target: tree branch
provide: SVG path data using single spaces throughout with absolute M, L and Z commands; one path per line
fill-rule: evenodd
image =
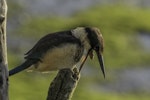
M 70 69 L 66 69 L 60 70 L 54 80 L 51 82 L 48 93 L 47 100 L 69 100 L 71 98 L 74 91 L 76 87 L 79 80 L 80 75 L 76 67 L 75 69 L 74 67 L 73 71 Z
M 7 55 L 6 40 L 6 25 L 7 9 L 7 5 L 6 0 L 0 0 L 0 100 L 8 100 L 8 75 L 7 60 Z

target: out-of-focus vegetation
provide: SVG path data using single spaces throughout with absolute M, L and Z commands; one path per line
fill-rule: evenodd
M 7 12 L 8 17 L 14 17 L 12 18 L 16 17 L 17 14 L 21 13 L 22 10 L 23 12 L 23 8 L 18 4 L 12 1 L 7 2 L 8 4 L 8 14 Z M 10 8 L 10 9 L 9 10 L 9 8 Z
M 94 26 L 100 28 L 104 38 L 105 42 L 105 48 L 104 53 L 105 63 L 106 69 L 121 68 L 132 66 L 136 67 L 137 66 L 146 66 L 150 64 L 149 60 L 150 58 L 150 53 L 145 53 L 142 47 L 137 38 L 140 32 L 143 31 L 150 32 L 150 10 L 129 7 L 117 5 L 115 6 L 108 6 L 94 7 L 76 14 L 72 15 L 73 16 L 68 18 L 55 16 L 49 17 L 37 17 L 31 18 L 24 22 L 20 28 L 15 30 L 18 36 L 26 38 L 36 39 L 37 41 L 41 37 L 48 33 L 70 29 L 80 26 Z M 28 73 L 24 72 L 10 78 L 10 100 L 43 100 L 46 98 L 48 89 L 50 82 L 54 77 L 57 73 L 46 74 L 46 75 L 34 73 Z M 74 95 L 72 100 L 149 100 L 150 96 L 146 93 L 138 94 L 126 94 L 116 93 L 98 90 L 96 89 L 92 89 L 91 84 L 99 82 L 98 84 L 105 83 L 99 81 L 97 77 L 102 74 L 98 73 L 93 76 L 99 75 L 95 78 L 91 76 L 81 77 L 81 78 Z M 14 66 L 18 65 L 19 61 L 18 62 L 19 56 L 18 58 L 13 54 L 9 52 L 8 58 L 9 56 L 9 66 Z M 94 66 L 98 66 L 98 60 L 93 61 L 89 60 L 89 65 Z M 94 68 L 97 69 L 99 68 Z
M 70 18 L 47 17 L 46 18 L 44 17 L 32 18 L 25 23 L 24 24 L 19 30 L 17 30 L 18 35 L 24 36 L 32 38 L 36 38 L 37 40 L 44 35 L 51 32 L 61 31 L 62 30 L 74 28 L 80 26 L 94 26 L 100 28 L 105 40 L 105 50 L 104 55 L 106 63 L 106 66 L 111 67 L 109 68 L 118 67 L 128 66 L 135 65 L 133 66 L 142 65 L 146 65 L 150 63 L 149 61 L 150 57 L 144 52 L 142 47 L 137 39 L 137 36 L 140 31 L 146 31 L 150 32 L 150 23 L 149 25 L 150 15 L 149 10 L 140 9 L 136 8 L 130 8 L 119 6 L 120 7 L 114 6 L 109 6 L 105 7 L 95 7 L 77 14 Z

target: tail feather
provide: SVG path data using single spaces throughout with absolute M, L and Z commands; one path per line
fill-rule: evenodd
M 28 68 L 32 65 L 38 61 L 32 60 L 28 60 L 26 61 L 22 64 L 13 69 L 9 71 L 9 76 L 13 75 L 24 70 Z

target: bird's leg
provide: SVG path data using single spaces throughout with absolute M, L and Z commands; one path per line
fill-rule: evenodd
M 74 67 L 72 71 L 73 71 L 74 74 L 72 75 L 73 79 L 79 79 L 80 75 L 79 71 L 77 67 Z
M 83 60 L 79 68 L 79 74 L 81 70 L 89 54 L 92 54 L 91 56 L 93 57 L 93 55 L 92 49 L 89 49 L 89 50 L 86 56 Z M 91 52 L 92 53 L 90 53 L 90 52 Z
M 92 60 L 94 58 L 93 51 L 94 50 L 90 50 L 89 55 Z

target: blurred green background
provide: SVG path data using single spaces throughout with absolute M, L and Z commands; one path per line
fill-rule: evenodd
M 75 1 L 71 0 L 37 0 L 33 1 L 27 0 L 14 0 L 12 1 L 8 1 L 8 6 L 9 8 L 8 13 L 7 32 L 8 50 L 9 70 L 20 64 L 24 61 L 24 55 L 40 38 L 48 33 L 59 31 L 66 30 L 74 28 L 81 26 L 91 26 L 98 27 L 101 31 L 103 35 L 105 41 L 104 56 L 106 71 L 106 79 L 104 79 L 101 72 L 99 67 L 97 58 L 96 57 L 92 60 L 88 59 L 85 66 L 82 70 L 81 77 L 78 85 L 72 98 L 72 100 L 150 100 L 150 33 L 150 4 L 149 0 L 107 0 L 109 1 L 101 0 L 79 0 Z M 51 72 L 48 74 L 43 74 L 36 72 L 29 73 L 24 71 L 9 78 L 9 90 L 10 100 L 46 100 L 48 90 L 50 83 L 53 79 L 56 76 L 57 72 Z

